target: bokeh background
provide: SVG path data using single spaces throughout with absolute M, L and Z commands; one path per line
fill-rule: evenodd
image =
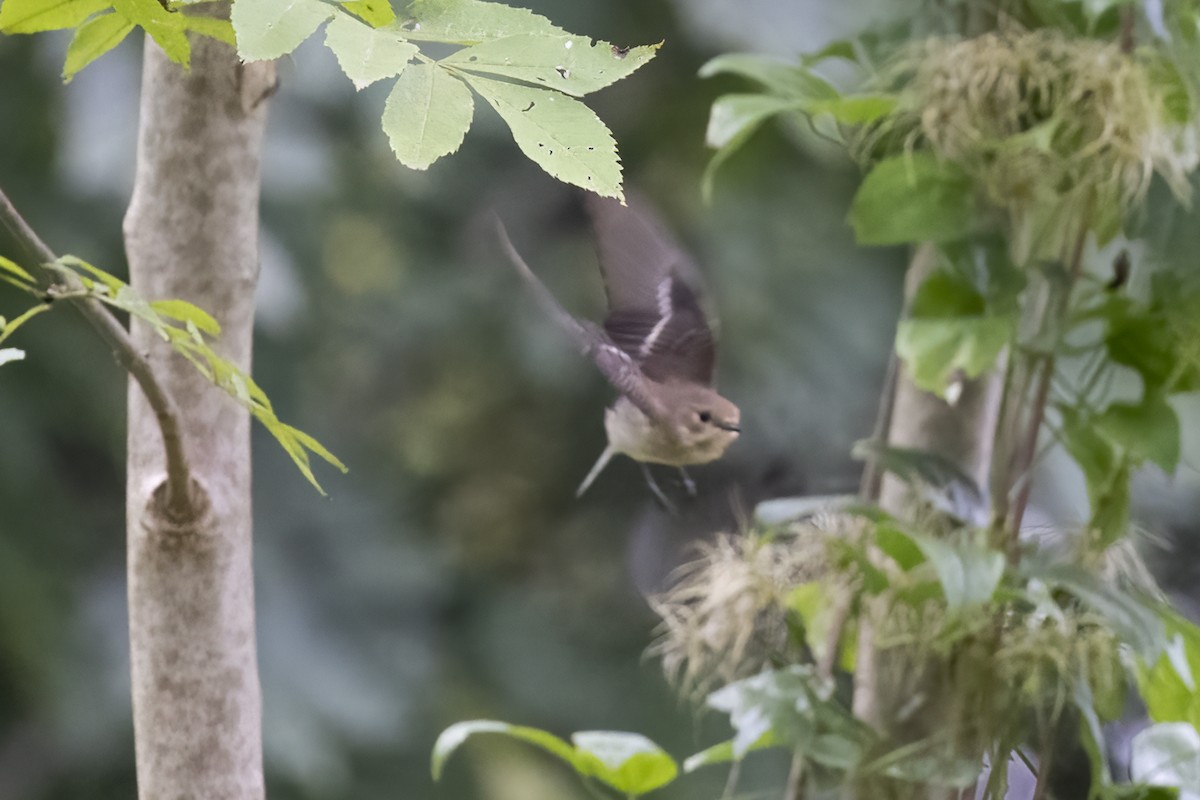
M 701 497 L 690 503 L 664 473 L 686 512 L 674 519 L 655 507 L 631 461 L 617 460 L 581 501 L 573 491 L 604 444 L 601 414 L 611 392 L 539 312 L 490 237 L 486 214 L 500 210 L 521 250 L 568 307 L 597 318 L 604 297 L 578 195 L 523 159 L 495 114 L 481 106 L 461 152 L 418 174 L 396 164 L 378 123 L 387 86 L 355 93 L 317 39 L 280 64 L 282 89 L 272 101 L 263 180 L 263 268 L 254 372 L 284 419 L 315 435 L 351 467 L 349 475 L 321 472 L 329 500 L 314 492 L 264 431 L 254 431 L 257 602 L 269 793 L 274 798 L 550 800 L 587 797 L 566 770 L 533 750 L 500 739 L 474 742 L 452 760 L 444 783 L 431 784 L 429 751 L 439 730 L 459 719 L 487 717 L 543 727 L 561 735 L 584 729 L 640 730 L 681 758 L 728 733 L 675 697 L 648 649 L 657 623 L 644 597 L 660 589 L 695 541 L 738 524 L 761 498 L 852 491 L 858 476 L 850 445 L 869 434 L 900 301 L 904 252 L 857 249 L 844 219 L 859 173 L 840 151 L 797 126 L 769 125 L 720 173 L 711 206 L 699 199 L 708 106 L 738 81 L 697 79 L 698 66 L 723 51 L 795 54 L 910 12 L 917 3 L 868 0 L 532 0 L 526 4 L 567 29 L 623 44 L 667 43 L 641 72 L 589 99 L 619 140 L 628 185 L 652 202 L 703 268 L 721 313 L 721 389 L 742 406 L 745 433 L 723 462 L 695 471 Z M 0 370 L 0 797 L 11 800 L 121 799 L 135 795 L 125 612 L 123 505 L 124 377 L 109 354 L 71 314 L 44 315 L 18 336 L 29 358 Z M 125 274 L 120 222 L 132 183 L 141 46 L 130 41 L 63 86 L 58 77 L 66 40 L 44 36 L 0 38 L 0 184 L 53 247 Z M 1142 476 L 1142 517 L 1166 533 L 1194 528 L 1197 448 L 1189 443 L 1180 477 Z M 1085 503 L 1077 476 L 1051 458 L 1045 514 L 1069 516 Z M 1162 212 L 1159 253 L 1196 253 L 1196 225 Z M 660 794 L 664 798 L 716 797 L 724 778 L 719 770 L 685 778 Z M 779 780 L 787 764 L 763 755 L 741 787 L 749 792 Z M 1194 568 L 1160 540 L 1178 581 L 1190 582 Z M 12 315 L 22 298 L 0 289 L 0 314 Z

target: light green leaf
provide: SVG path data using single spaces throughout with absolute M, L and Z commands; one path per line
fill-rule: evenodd
M 914 383 L 921 389 L 943 395 L 956 371 L 960 370 L 969 378 L 976 377 L 990 368 L 1011 337 L 1015 320 L 1009 316 L 983 316 L 979 317 L 912 319 L 903 320 L 897 328 L 896 351 L 909 367 Z
M 292 428 L 292 433 L 298 443 L 344 473 L 348 473 L 348 467 L 313 437 L 302 431 Z M 253 388 L 261 393 L 256 384 Z
M 889 95 L 847 95 L 831 99 L 818 101 L 810 104 L 807 109 L 812 115 L 829 114 L 838 122 L 849 125 L 858 125 L 873 122 L 892 112 L 898 103 L 896 97 Z
M 741 760 L 735 753 L 733 740 L 728 740 L 694 754 L 684 761 L 682 768 L 685 773 L 690 773 L 703 766 Z M 747 749 L 746 753 L 779 745 L 770 730 L 768 731 Z
M 0 256 L 0 269 L 30 284 L 36 284 L 36 281 L 31 274 L 15 262 L 3 256 Z
M 15 348 L 0 348 L 0 366 L 14 361 L 23 360 L 26 355 L 25 351 Z
M 741 143 L 768 118 L 781 112 L 800 109 L 802 105 L 799 101 L 762 94 L 729 94 L 718 98 L 713 104 L 706 131 L 706 145 L 715 148 L 721 148 L 734 142 Z
M 109 294 L 114 295 L 126 285 L 122 280 L 75 256 L 67 254 L 59 257 L 56 261 L 51 263 L 50 267 L 73 273 L 78 270 L 88 273 L 105 286 Z
M 791 99 L 814 101 L 836 99 L 838 91 L 827 81 L 804 67 L 769 57 L 751 54 L 730 53 L 718 56 L 707 62 L 698 73 L 701 78 L 709 78 L 719 74 L 733 74 L 756 81 L 774 93 Z
M 800 101 L 761 94 L 732 94 L 720 97 L 713 104 L 706 132 L 706 143 L 711 147 L 719 148 L 707 164 L 702 180 L 702 197 L 710 203 L 716 174 L 725 161 L 738 151 L 760 126 L 773 115 L 784 112 L 798 110 L 801 106 Z
M 1174 410 L 1161 396 L 1150 396 L 1138 404 L 1114 403 L 1098 416 L 1095 423 L 1099 431 L 1111 439 L 1137 460 L 1150 460 L 1159 466 L 1168 474 L 1174 473 L 1180 457 L 1180 422 Z
M 133 30 L 134 25 L 120 14 L 114 13 L 106 13 L 89 19 L 77 29 L 67 50 L 62 75 L 64 81 L 70 82 L 76 74 L 96 59 L 117 46 Z
M 179 12 L 171 12 L 166 9 L 156 0 L 113 0 L 113 6 L 117 13 L 144 29 L 147 33 L 172 61 L 186 68 L 190 67 L 190 43 L 186 35 L 183 14 Z
M 1200 727 L 1200 694 L 1196 682 L 1200 674 L 1200 630 L 1184 619 L 1169 614 L 1166 622 L 1168 638 L 1162 653 L 1148 665 L 1144 664 L 1136 671 L 1139 693 L 1146 705 L 1148 716 L 1155 722 L 1186 722 Z
M 556 90 L 578 97 L 598 90 L 629 75 L 653 58 L 661 44 L 627 48 L 621 48 L 585 37 L 572 35 L 518 34 L 460 49 L 441 61 L 457 68 L 483 74 L 497 75 Z
M 859 243 L 865 245 L 884 245 L 926 241 L 947 242 L 962 238 L 971 230 L 975 220 L 974 191 L 969 177 L 955 164 L 939 161 L 933 154 L 922 152 L 891 157 L 876 164 L 867 175 L 854 198 L 849 218 Z
M 388 0 L 342 0 L 342 6 L 372 26 L 378 28 L 393 23 L 396 19 L 396 14 Z
M 229 20 L 210 17 L 197 16 L 186 14 L 181 16 L 181 21 L 185 30 L 193 31 L 226 44 L 232 47 L 236 47 L 236 39 L 234 30 Z
M 621 168 L 612 134 L 591 109 L 579 101 L 557 92 L 487 79 L 476 75 L 467 75 L 467 81 L 501 116 L 508 125 L 519 148 L 553 177 L 604 196 L 623 199 L 621 187 Z
M 948 542 L 922 534 L 910 533 L 910 537 L 925 556 L 936 572 L 950 612 L 959 611 L 987 603 L 994 595 L 1004 571 L 1006 557 L 1001 552 L 972 544 Z
M 150 307 L 159 315 L 185 323 L 191 322 L 200 330 L 212 336 L 218 336 L 221 330 L 218 322 L 204 310 L 187 301 L 173 299 L 150 302 Z
M 1155 724 L 1133 736 L 1131 747 L 1130 774 L 1134 781 L 1161 786 L 1177 787 L 1188 792 L 1200 792 L 1200 733 L 1192 724 L 1181 722 Z
M 290 53 L 318 29 L 320 25 L 336 13 L 335 7 L 320 0 L 235 0 L 231 14 L 231 21 L 236 32 L 239 55 L 246 61 L 271 60 Z
M 17 331 L 21 326 L 34 317 L 49 310 L 54 307 L 46 303 L 42 303 L 31 307 L 13 319 L 6 321 L 0 318 L 0 339 L 1 343 Z
M 345 14 L 340 14 L 327 26 L 325 44 L 335 55 L 341 68 L 359 90 L 381 79 L 400 75 L 411 60 L 419 51 L 417 46 L 403 40 L 393 31 L 375 29 Z
M 525 9 L 494 2 L 481 2 L 477 0 L 415 0 L 407 10 L 403 21 L 399 23 L 406 36 L 412 40 L 452 43 L 470 45 L 486 40 L 522 34 L 559 35 L 567 33 L 554 25 L 546 18 Z
M 434 746 L 431 761 L 431 773 L 435 781 L 440 779 L 446 760 L 471 736 L 481 733 L 495 733 L 502 734 L 539 746 L 576 768 L 576 754 L 571 745 L 550 733 L 534 728 L 487 720 L 475 720 L 456 723 L 443 731 L 439 736 Z
M 640 734 L 603 731 L 587 731 L 573 734 L 572 739 L 576 748 L 576 768 L 583 774 L 595 777 L 622 793 L 630 796 L 645 794 L 673 781 L 679 772 L 674 760 L 654 742 Z
M 31 33 L 76 27 L 80 25 L 89 17 L 112 6 L 112 0 L 3 0 L 0 10 L 0 32 L 15 34 Z
M 462 82 L 434 64 L 420 64 L 404 70 L 388 97 L 382 118 L 383 128 L 399 161 L 410 168 L 426 169 L 435 161 L 459 148 L 472 121 L 474 105 L 470 91 Z

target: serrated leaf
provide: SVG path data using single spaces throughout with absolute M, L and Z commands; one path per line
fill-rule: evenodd
M 813 101 L 835 99 L 839 93 L 829 82 L 802 66 L 782 61 L 771 57 L 752 54 L 730 53 L 715 57 L 702 66 L 698 73 L 701 78 L 709 78 L 719 74 L 733 74 L 753 80 L 775 93 L 791 99 Z
M 36 284 L 36 281 L 31 274 L 15 262 L 3 256 L 0 256 L 0 270 L 3 270 L 30 284 Z
M 494 733 L 506 735 L 533 744 L 544 749 L 575 767 L 575 752 L 571 745 L 550 733 L 535 728 L 513 725 L 503 722 L 488 720 L 474 720 L 456 723 L 445 729 L 436 740 L 431 757 L 431 774 L 435 781 L 440 779 L 447 759 L 471 736 L 482 733 Z
M 586 731 L 573 734 L 572 739 L 576 749 L 576 769 L 582 774 L 594 777 L 624 794 L 631 796 L 645 794 L 671 782 L 678 775 L 678 768 L 674 760 L 654 742 L 641 734 L 609 731 Z
M 212 336 L 219 336 L 221 329 L 219 323 L 210 315 L 202 309 L 189 302 L 175 299 L 152 301 L 149 306 L 159 315 L 185 323 L 191 323 L 200 330 Z
M 3 0 L 0 10 L 0 32 L 12 34 L 22 34 L 78 27 L 91 16 L 112 6 L 112 0 Z
M 411 60 L 419 51 L 417 46 L 405 41 L 394 31 L 375 29 L 344 14 L 340 14 L 327 26 L 325 44 L 335 55 L 343 71 L 359 90 L 379 80 L 401 74 Z
M 231 14 L 231 20 L 237 35 L 238 54 L 246 61 L 272 60 L 291 52 L 316 31 L 318 27 L 336 13 L 335 7 L 320 0 L 235 0 Z
M 464 83 L 434 64 L 420 64 L 404 70 L 387 99 L 382 119 L 383 128 L 399 161 L 410 168 L 426 169 L 435 161 L 459 148 L 472 121 L 474 105 L 471 93 Z
M 14 361 L 23 360 L 26 355 L 25 351 L 15 348 L 0 348 L 0 366 Z
M 557 92 L 487 79 L 476 75 L 468 75 L 467 81 L 501 116 L 508 125 L 519 148 L 552 177 L 597 193 L 601 196 L 623 199 L 621 184 L 621 166 L 612 134 L 589 107 L 575 99 Z
M 77 29 L 67 50 L 62 75 L 64 82 L 70 82 L 75 75 L 95 60 L 121 43 L 135 26 L 118 13 L 106 13 L 88 20 Z
M 396 14 L 388 0 L 342 0 L 341 6 L 357 16 L 375 28 L 383 27 L 392 23 L 396 20 Z
M 1169 474 L 1173 473 L 1179 461 L 1181 432 L 1179 420 L 1173 408 L 1162 397 L 1152 396 L 1138 404 L 1114 403 L 1097 416 L 1095 422 L 1098 430 L 1123 448 L 1135 459 L 1152 461 Z
M 567 33 L 544 17 L 528 10 L 499 3 L 474 0 L 415 0 L 407 10 L 405 19 L 398 23 L 409 38 L 419 41 L 443 42 L 470 45 L 486 40 L 522 34 L 561 35 Z
M 441 61 L 471 72 L 502 76 L 539 86 L 553 89 L 578 97 L 598 90 L 629 75 L 653 58 L 661 44 L 622 49 L 604 42 L 567 34 L 551 36 L 540 34 L 519 34 L 486 41 L 459 50 Z
M 859 243 L 865 245 L 884 245 L 917 242 L 948 242 L 963 238 L 971 229 L 975 220 L 974 191 L 970 179 L 962 169 L 951 163 L 939 161 L 933 154 L 921 152 L 896 156 L 877 163 L 866 176 L 854 198 L 849 218 Z
M 129 21 L 143 28 L 146 32 L 164 52 L 170 60 L 186 68 L 190 67 L 190 43 L 186 35 L 182 12 L 169 12 L 156 0 L 113 0 L 112 4 L 117 13 L 123 16 Z

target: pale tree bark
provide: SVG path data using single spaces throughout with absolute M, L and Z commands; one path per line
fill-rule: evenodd
M 178 407 L 185 491 L 181 501 L 171 487 L 180 484 L 180 469 L 166 459 L 162 430 L 143 393 L 131 384 L 128 400 L 127 534 L 132 687 L 139 798 L 262 798 L 261 692 L 257 671 L 252 565 L 249 418 L 245 411 L 135 318 L 130 336 Z M 249 372 L 258 263 L 259 156 L 274 71 L 270 64 L 241 65 L 230 46 L 194 36 L 190 72 L 169 61 L 154 43 L 146 41 L 135 186 L 124 228 L 132 285 L 147 300 L 179 297 L 212 312 L 223 328 L 216 350 Z

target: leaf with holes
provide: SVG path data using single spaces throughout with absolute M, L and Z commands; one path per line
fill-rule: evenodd
M 340 14 L 327 26 L 325 44 L 335 55 L 343 71 L 358 90 L 385 78 L 400 75 L 411 60 L 418 52 L 418 47 L 400 38 L 395 31 L 375 29 L 345 14 Z
M 335 7 L 320 0 L 235 0 L 231 14 L 231 20 L 237 35 L 238 53 L 246 61 L 271 60 L 291 52 L 316 31 L 318 27 L 336 13 Z
M 608 43 L 574 35 L 518 34 L 464 48 L 443 59 L 442 63 L 475 73 L 497 75 L 556 90 L 578 97 L 598 90 L 631 74 L 653 58 L 661 44 L 622 49 Z
M 0 10 L 0 32 L 12 34 L 23 34 L 78 27 L 91 16 L 112 6 L 112 0 L 3 0 Z
M 425 169 L 438 159 L 458 149 L 472 121 L 474 105 L 470 91 L 460 80 L 433 64 L 421 64 L 405 69 L 387 99 L 382 119 L 382 126 L 399 161 L 410 168 Z
M 612 134 L 591 109 L 579 101 L 557 92 L 487 79 L 476 75 L 467 75 L 467 81 L 500 115 L 508 125 L 519 148 L 549 174 L 560 180 L 592 191 L 602 196 L 623 199 L 621 184 L 621 166 Z
M 118 13 L 107 13 L 92 18 L 78 28 L 67 50 L 62 75 L 64 81 L 70 82 L 76 74 L 92 62 L 121 43 L 134 28 L 134 24 Z
M 414 40 L 472 45 L 487 40 L 523 34 L 562 35 L 567 32 L 554 25 L 546 18 L 528 10 L 499 3 L 476 0 L 415 0 L 408 9 L 404 19 L 399 23 L 408 38 Z

